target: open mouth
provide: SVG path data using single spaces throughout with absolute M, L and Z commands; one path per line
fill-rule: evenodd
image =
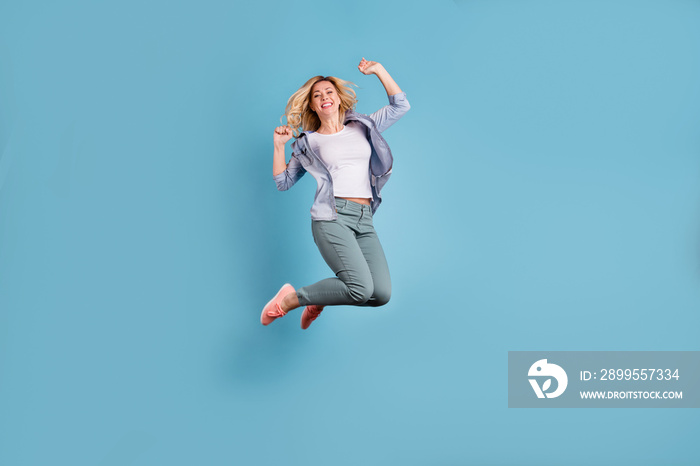
M 327 108 L 331 106 L 333 104 L 331 103 L 326 103 L 322 105 L 321 104 L 321 108 Z

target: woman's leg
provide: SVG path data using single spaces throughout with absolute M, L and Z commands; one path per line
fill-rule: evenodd
M 300 305 L 361 305 L 371 298 L 373 291 L 372 275 L 363 253 L 356 239 L 352 226 L 356 221 L 355 215 L 339 212 L 338 220 L 331 221 L 312 221 L 312 228 L 314 239 L 323 258 L 337 276 L 325 279 L 311 285 L 298 289 L 296 294 Z
M 312 221 L 312 230 L 314 239 L 324 259 L 336 276 L 299 289 L 294 295 L 290 294 L 282 304 L 283 308 L 288 305 L 290 309 L 300 306 L 315 305 L 319 306 L 332 305 L 362 305 L 372 297 L 374 290 L 373 276 L 364 254 L 356 237 L 361 231 L 360 227 L 367 222 L 363 218 L 369 206 L 363 208 L 361 204 L 341 199 L 336 199 L 337 219 L 329 221 Z
M 388 266 L 382 246 L 372 224 L 371 213 L 368 218 L 362 221 L 360 231 L 356 238 L 371 272 L 373 284 L 373 293 L 369 300 L 362 304 L 362 306 L 381 306 L 387 304 L 391 296 L 391 280 Z
M 371 207 L 346 200 L 337 200 L 338 219 L 333 221 L 312 221 L 312 230 L 314 239 L 324 259 L 334 272 L 336 276 L 299 289 L 295 293 L 291 293 L 283 300 L 282 307 L 286 311 L 305 305 L 337 305 L 382 306 L 389 301 L 391 294 L 391 280 L 385 255 L 377 234 L 373 226 Z

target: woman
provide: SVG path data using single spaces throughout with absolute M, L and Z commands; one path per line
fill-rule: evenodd
M 323 257 L 336 276 L 296 290 L 287 282 L 265 306 L 261 315 L 261 323 L 265 325 L 301 306 L 306 306 L 301 317 L 301 327 L 305 330 L 327 305 L 381 306 L 388 302 L 391 292 L 390 274 L 383 250 L 373 226 L 372 217 L 381 202 L 380 190 L 390 176 L 393 159 L 388 145 L 380 133 L 400 119 L 411 108 L 404 94 L 381 64 L 363 59 L 357 67 L 365 75 L 375 74 L 383 84 L 391 103 L 369 116 L 353 111 L 357 100 L 349 82 L 333 77 L 316 76 L 308 81 L 289 99 L 286 110 L 287 125 L 277 127 L 274 132 L 273 175 L 279 190 L 287 190 L 308 171 L 317 180 L 318 186 L 311 212 L 313 237 Z M 285 164 L 285 145 L 295 133 L 297 138 L 292 144 L 292 155 L 289 163 Z

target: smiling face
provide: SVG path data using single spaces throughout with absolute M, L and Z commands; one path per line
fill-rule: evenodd
M 317 113 L 320 117 L 323 115 L 333 115 L 338 113 L 340 106 L 340 98 L 333 84 L 328 81 L 320 81 L 312 86 L 310 108 Z

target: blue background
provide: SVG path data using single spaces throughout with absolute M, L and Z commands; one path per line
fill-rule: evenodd
M 507 409 L 507 351 L 512 350 L 698 350 L 700 250 L 700 2 L 688 0 L 474 0 L 418 2 L 141 2 L 132 1 L 1 2 L 0 16 L 0 464 L 7 465 L 613 465 L 697 465 L 700 417 L 694 409 Z M 314 74 L 334 75 L 358 83 L 358 111 L 368 114 L 388 103 L 379 79 L 356 70 L 362 56 L 382 63 L 409 98 L 412 110 L 384 134 L 394 153 L 394 171 L 374 220 L 392 270 L 392 302 L 381 308 L 330 307 L 306 332 L 299 328 L 299 310 L 263 328 L 259 311 L 285 281 L 300 287 L 332 275 L 312 241 L 309 211 L 316 185 L 309 175 L 288 192 L 278 192 L 272 179 L 272 135 L 290 95 Z

